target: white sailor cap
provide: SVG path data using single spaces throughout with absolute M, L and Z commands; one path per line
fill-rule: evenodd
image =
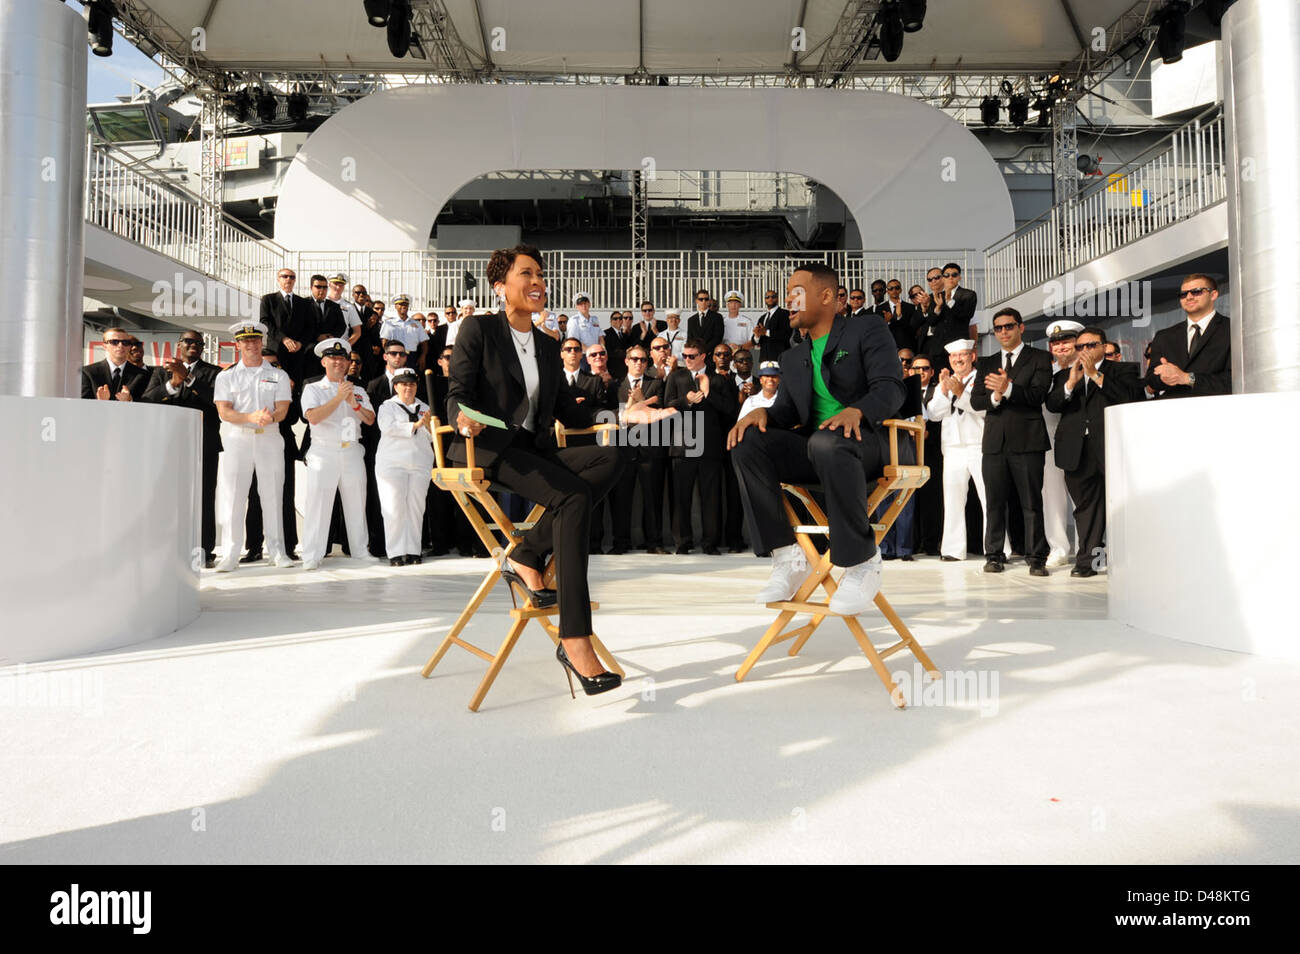
M 1064 319 L 1052 321 L 1048 326 L 1047 333 L 1050 341 L 1061 340 L 1072 337 L 1076 337 L 1084 328 L 1082 324 L 1073 320 Z
M 405 303 L 409 304 L 411 300 L 409 295 L 405 293 L 400 293 L 392 298 L 392 303 L 395 305 L 399 303 Z
M 743 306 L 744 298 L 738 290 L 731 290 L 726 293 L 724 301 L 738 300 Z
M 584 300 L 590 303 L 590 295 L 586 292 L 577 292 L 573 299 L 573 304 L 575 305 Z
M 323 340 L 315 345 L 314 352 L 318 357 L 348 357 L 350 353 L 350 345 L 346 340 L 336 337 Z
M 410 383 L 414 384 L 418 383 L 419 376 L 415 369 L 407 367 L 400 369 L 393 374 L 391 381 L 393 385 L 400 383 Z
M 970 339 L 959 339 L 950 342 L 944 345 L 945 350 L 951 355 L 960 351 L 973 351 L 975 348 L 975 341 Z
M 671 316 L 680 317 L 680 311 L 676 309 L 671 309 L 671 308 L 666 311 L 666 316 Z
M 236 322 L 229 326 L 228 330 L 235 340 L 256 337 L 264 337 L 269 333 L 266 325 L 259 321 L 244 320 Z
M 781 376 L 781 370 L 780 363 L 777 361 L 763 361 L 760 365 L 757 373 L 759 377 L 768 376 Z
M 347 284 L 347 278 L 343 273 L 339 272 L 330 276 L 327 280 L 330 284 Z

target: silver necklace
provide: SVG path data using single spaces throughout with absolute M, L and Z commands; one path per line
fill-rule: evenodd
M 526 355 L 528 352 L 528 346 L 531 341 L 532 335 L 531 327 L 524 335 L 522 339 L 518 336 L 519 334 L 512 326 L 508 326 L 512 336 L 522 352 Z

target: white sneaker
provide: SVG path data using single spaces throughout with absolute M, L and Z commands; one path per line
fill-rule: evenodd
M 1055 551 L 1050 554 L 1045 563 L 1046 568 L 1056 568 L 1066 566 L 1070 561 L 1067 553 L 1059 551 Z
M 302 569 L 307 570 L 317 570 L 320 566 L 320 561 L 316 560 L 303 560 Z
M 872 558 L 865 562 L 846 569 L 835 593 L 831 598 L 828 605 L 830 612 L 846 616 L 855 615 L 863 612 L 873 604 L 874 598 L 880 590 L 883 564 L 881 556 L 878 551 Z
M 224 558 L 216 563 L 214 567 L 214 571 L 219 573 L 224 572 L 230 572 L 235 570 L 238 566 L 238 557 L 234 558 Z
M 791 599 L 809 573 L 809 566 L 802 550 L 796 543 L 774 551 L 772 556 L 773 564 L 772 571 L 766 586 L 755 596 L 755 602 L 762 605 L 772 602 L 784 601 Z
M 295 565 L 294 561 L 286 554 L 282 553 L 277 553 L 271 561 L 272 565 L 278 568 L 290 568 Z

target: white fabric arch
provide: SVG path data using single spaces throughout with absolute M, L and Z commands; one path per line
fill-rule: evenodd
M 809 176 L 836 191 L 858 223 L 865 247 L 878 250 L 984 248 L 1014 229 L 1010 195 L 992 157 L 971 132 L 937 109 L 898 95 L 858 91 L 610 86 L 408 86 L 363 98 L 334 115 L 305 142 L 287 171 L 277 205 L 276 238 L 289 249 L 384 250 L 426 249 L 436 215 L 459 188 L 476 177 L 492 171 L 543 169 L 637 169 L 652 161 L 657 170 L 787 171 Z

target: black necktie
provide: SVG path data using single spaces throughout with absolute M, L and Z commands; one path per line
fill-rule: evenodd
M 1005 372 L 1009 372 L 1011 366 L 1012 352 L 1003 351 L 1003 369 Z
M 417 410 L 415 410 L 408 408 L 404 405 L 400 405 L 408 415 L 410 422 L 414 423 L 418 421 L 420 417 L 417 404 Z
M 1194 355 L 1201 339 L 1202 332 L 1199 324 L 1194 324 L 1190 343 L 1188 351 L 1189 360 L 1192 355 Z
M 122 377 L 122 368 L 114 368 L 112 374 L 111 385 L 110 389 L 111 393 L 110 397 L 115 398 L 121 387 Z

